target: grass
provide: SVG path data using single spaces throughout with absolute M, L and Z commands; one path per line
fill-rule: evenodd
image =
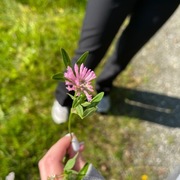
M 51 145 L 55 142 L 63 135 L 67 133 L 67 124 L 57 125 L 52 122 L 51 118 L 50 111 L 54 98 L 54 93 L 57 83 L 51 79 L 52 75 L 64 69 L 61 62 L 60 48 L 65 48 L 72 57 L 76 48 L 78 40 L 86 2 L 85 0 L 72 1 L 63 0 L 59 1 L 55 0 L 1 0 L 0 3 L 0 71 L 1 72 L 0 81 L 1 86 L 0 93 L 0 180 L 5 178 L 8 173 L 12 171 L 16 172 L 16 179 L 21 180 L 27 179 L 32 180 L 39 179 L 39 174 L 37 165 L 39 160 Z M 88 161 L 92 162 L 102 173 L 106 179 L 140 179 L 141 175 L 145 173 L 152 174 L 153 170 L 144 166 L 136 168 L 133 167 L 133 159 L 132 152 L 134 143 L 138 143 L 138 137 L 141 132 L 140 124 L 138 120 L 124 115 L 112 115 L 122 109 L 119 104 L 122 100 L 119 96 L 118 90 L 114 89 L 112 93 L 113 103 L 115 108 L 106 116 L 95 114 L 90 118 L 81 121 L 73 122 L 73 130 L 80 139 L 86 143 L 86 149 L 84 155 Z M 122 77 L 117 79 L 115 84 L 120 85 L 127 86 L 132 80 L 129 68 Z M 104 62 L 102 63 L 97 71 L 98 73 Z M 124 94 L 124 96 L 130 96 L 130 94 Z

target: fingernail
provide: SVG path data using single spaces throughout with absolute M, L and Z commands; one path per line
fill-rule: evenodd
M 74 136 L 72 140 L 72 147 L 75 152 L 79 151 L 80 146 L 79 142 L 75 136 Z

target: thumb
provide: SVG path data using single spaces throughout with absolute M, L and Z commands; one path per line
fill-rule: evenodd
M 73 135 L 71 146 L 70 145 L 69 151 L 68 153 L 70 158 L 74 157 L 77 153 L 78 153 L 78 154 L 75 165 L 73 169 L 77 171 L 80 171 L 82 169 L 86 162 L 85 161 L 82 155 L 82 153 L 84 149 L 84 144 L 83 142 L 79 143 L 79 142 L 75 135 Z
M 82 153 L 84 149 L 84 143 L 79 143 L 79 155 L 78 153 L 77 159 L 75 165 L 73 169 L 77 171 L 79 171 L 83 168 L 86 163 L 86 162 L 83 157 L 82 154 Z

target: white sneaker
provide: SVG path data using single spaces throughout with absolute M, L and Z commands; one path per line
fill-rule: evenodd
M 55 100 L 53 105 L 52 108 L 51 114 L 52 116 L 53 121 L 57 124 L 60 124 L 66 122 L 68 120 L 69 112 L 68 107 L 64 106 L 61 106 L 57 100 Z
M 97 112 L 102 113 L 107 113 L 109 111 L 111 103 L 110 102 L 110 96 L 106 95 L 108 96 L 104 96 L 97 106 L 98 107 Z

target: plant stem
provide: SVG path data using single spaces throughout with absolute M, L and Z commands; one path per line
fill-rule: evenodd
M 71 141 L 73 137 L 72 136 L 71 129 L 71 125 L 72 113 L 72 107 L 70 110 L 70 114 L 68 120 L 68 130 L 71 137 Z

